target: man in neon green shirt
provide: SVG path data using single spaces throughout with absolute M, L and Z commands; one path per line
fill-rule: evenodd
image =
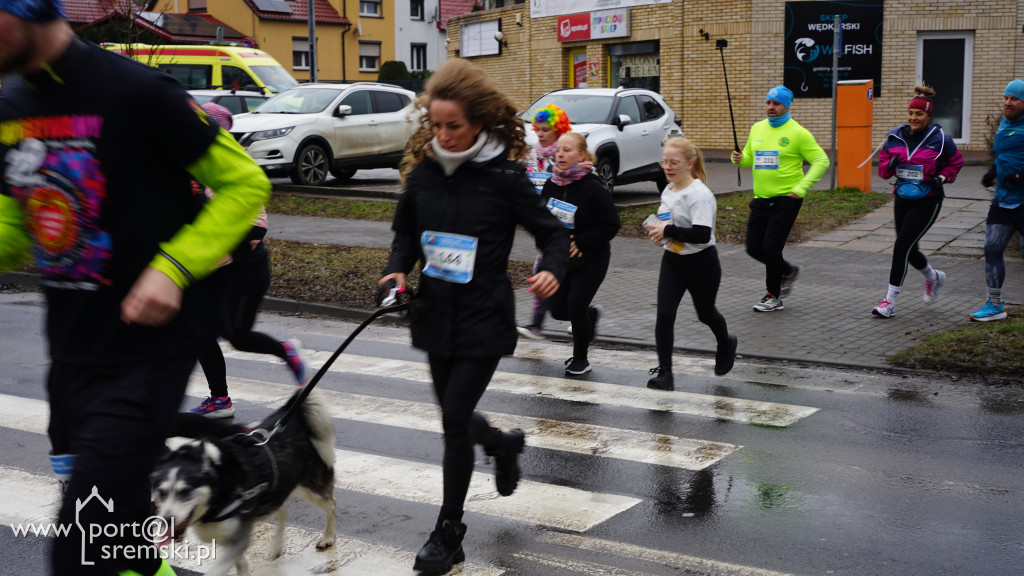
M 753 166 L 754 198 L 751 203 L 746 238 L 746 253 L 766 266 L 766 295 L 752 308 L 759 313 L 784 309 L 782 298 L 788 294 L 798 275 L 799 267 L 786 261 L 782 255 L 785 243 L 799 212 L 803 199 L 807 192 L 823 175 L 830 163 L 826 154 L 816 142 L 812 134 L 790 117 L 789 109 L 794 93 L 784 86 L 777 86 L 768 92 L 766 98 L 767 118 L 753 125 L 742 152 L 734 151 L 731 156 L 732 162 L 742 167 Z M 802 172 L 804 160 L 811 166 L 807 173 Z

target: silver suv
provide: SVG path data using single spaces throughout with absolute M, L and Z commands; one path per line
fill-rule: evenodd
M 250 113 L 235 116 L 231 132 L 254 160 L 270 175 L 287 174 L 296 184 L 323 185 L 329 173 L 342 182 L 352 177 L 358 169 L 397 167 L 418 118 L 413 105 L 415 93 L 392 85 L 360 82 L 351 84 L 302 84 L 281 92 Z
M 522 116 L 528 124 L 536 111 L 552 103 L 566 111 L 572 124 L 572 131 L 583 134 L 587 139 L 588 148 L 597 158 L 595 172 L 603 179 L 610 191 L 615 185 L 654 180 L 662 190 L 667 183 L 658 163 L 662 156 L 662 141 L 669 136 L 682 136 L 680 121 L 658 93 L 642 89 L 614 89 L 565 89 L 549 92 L 533 103 Z

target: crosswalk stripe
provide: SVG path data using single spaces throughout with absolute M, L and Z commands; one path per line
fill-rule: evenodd
M 279 576 L 284 573 L 357 575 L 374 574 L 411 574 L 415 552 L 352 538 L 339 537 L 333 547 L 324 551 L 316 551 L 315 544 L 321 533 L 292 526 L 286 526 L 284 554 L 276 560 L 270 560 L 270 550 L 273 532 L 277 529 L 273 522 L 262 522 L 256 524 L 250 546 L 246 553 L 252 576 Z M 59 500 L 58 491 L 53 477 L 34 474 L 12 467 L 0 466 L 0 501 L 5 503 L 0 509 L 0 522 L 7 526 L 35 524 L 39 526 L 53 522 Z M 194 543 L 195 533 L 189 532 L 179 549 L 193 551 L 186 559 L 177 555 L 170 564 L 204 574 L 210 567 L 212 560 L 199 561 L 196 557 Z M 506 568 L 469 561 L 462 570 L 467 573 L 496 576 L 506 573 Z
M 719 461 L 739 448 L 735 445 L 638 431 L 491 412 L 482 412 L 493 425 L 506 429 L 521 428 L 526 433 L 529 446 L 673 467 L 691 470 L 701 470 Z M 441 428 L 437 405 L 342 392 L 317 388 L 333 418 L 439 433 Z M 228 377 L 229 391 L 234 402 L 241 400 L 260 405 L 269 405 L 289 396 L 295 386 Z M 201 397 L 208 394 L 206 380 L 196 373 L 190 382 L 189 394 Z
M 479 472 L 473 475 L 465 508 L 470 511 L 579 532 L 585 531 L 638 504 L 641 500 L 632 497 L 586 491 L 573 488 L 522 480 L 515 494 L 510 497 L 499 497 L 494 488 L 493 475 Z M 335 450 L 336 487 L 372 495 L 438 506 L 441 502 L 442 470 L 439 466 L 344 450 Z M 21 399 L 21 408 L 25 411 L 9 421 L 0 421 L 0 426 L 18 429 L 23 425 L 33 431 L 39 430 L 47 407 L 45 401 Z M 0 403 L 5 403 L 10 396 L 0 394 Z
M 630 558 L 668 567 L 678 572 L 721 575 L 726 576 L 792 576 L 788 574 L 755 567 L 740 565 L 671 552 L 663 551 L 625 543 L 572 534 L 544 531 L 539 539 L 544 542 L 577 550 L 586 550 L 604 554 L 613 554 L 620 557 Z
M 38 400 L 9 395 L 0 395 L 0 426 L 40 434 L 46 434 L 49 420 L 49 403 L 44 400 Z
M 541 396 L 591 404 L 601 404 L 660 411 L 665 411 L 772 427 L 786 427 L 815 412 L 818 408 L 691 393 L 678 391 L 670 393 L 644 388 L 588 381 L 497 371 L 493 377 L 488 389 L 523 395 Z M 417 382 L 431 382 L 427 363 L 348 354 L 342 354 L 332 366 L 330 371 L 400 379 Z M 319 368 L 330 356 L 330 352 L 306 350 L 312 367 Z M 265 361 L 267 355 L 230 351 L 224 355 L 239 359 Z

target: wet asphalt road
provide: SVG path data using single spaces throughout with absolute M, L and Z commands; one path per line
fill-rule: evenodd
M 850 575 L 1019 574 L 1024 547 L 1024 393 L 1019 386 L 991 386 L 930 376 L 838 370 L 788 363 L 740 363 L 728 378 L 712 377 L 708 358 L 677 358 L 677 393 L 655 393 L 644 386 L 653 351 L 593 349 L 594 372 L 576 381 L 563 378 L 561 359 L 570 354 L 567 342 L 522 343 L 515 356 L 504 359 L 480 409 L 528 430 L 528 447 L 522 459 L 525 483 L 511 498 L 497 498 L 482 454 L 475 476 L 483 486 L 469 498 L 466 574 L 833 574 Z M 421 353 L 409 346 L 407 330 L 393 325 L 371 326 L 348 350 L 319 386 L 339 412 L 334 418 L 338 455 L 338 544 L 331 552 L 313 552 L 308 535 L 322 529 L 322 514 L 304 502 L 293 506 L 286 557 L 272 562 L 265 555 L 268 532 L 260 533 L 250 556 L 255 574 L 410 574 L 411 560 L 434 523 L 440 486 L 430 474 L 439 467 L 441 442 Z M 0 391 L 3 407 L 44 398 L 45 353 L 39 333 L 41 309 L 33 295 L 0 295 Z M 45 416 L 22 408 L 16 416 L 6 413 L 0 431 L 3 453 L 0 510 L 5 525 L 20 521 L 33 486 L 47 482 Z M 249 421 L 267 415 L 290 388 L 284 368 L 267 360 L 228 352 L 228 370 L 240 420 Z M 355 326 L 334 320 L 263 314 L 258 328 L 281 338 L 300 337 L 318 366 Z M 40 573 L 46 545 L 40 538 L 15 538 L 7 525 L 0 536 L 0 574 Z M 205 383 L 198 379 L 184 408 L 196 403 Z M 648 438 L 628 454 L 620 448 L 636 436 Z

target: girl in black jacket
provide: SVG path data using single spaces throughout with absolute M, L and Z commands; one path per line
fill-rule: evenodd
M 401 287 L 417 261 L 422 263 L 419 298 L 422 302 L 412 326 L 413 345 L 427 352 L 436 396 L 441 409 L 445 448 L 443 463 L 443 502 L 436 526 L 415 560 L 414 569 L 426 574 L 443 574 L 465 559 L 461 544 L 467 526 L 460 521 L 474 466 L 474 444 L 479 444 L 496 460 L 496 487 L 502 496 L 513 494 L 519 479 L 518 455 L 525 445 L 522 430 L 503 432 L 490 426 L 475 409 L 502 356 L 512 354 L 517 343 L 513 291 L 506 270 L 517 224 L 532 232 L 544 256 L 530 282 L 533 294 L 546 299 L 557 290 L 569 255 L 565 230 L 544 206 L 518 160 L 526 152 L 523 123 L 511 101 L 499 92 L 482 70 L 464 60 L 452 59 L 441 65 L 431 77 L 415 106 L 428 111 L 406 149 L 401 168 L 405 189 L 396 208 L 391 256 L 380 284 L 393 280 Z
M 566 361 L 565 374 L 570 375 L 582 375 L 591 371 L 587 351 L 596 336 L 596 326 L 601 314 L 601 308 L 591 303 L 606 275 L 610 260 L 610 242 L 619 230 L 620 220 L 609 191 L 601 179 L 592 173 L 593 154 L 588 151 L 585 136 L 571 132 L 560 136 L 557 145 L 555 171 L 545 184 L 541 194 L 548 206 L 569 231 L 569 267 L 560 289 L 550 300 L 550 310 L 553 317 L 559 320 L 570 320 L 573 332 L 573 356 Z

